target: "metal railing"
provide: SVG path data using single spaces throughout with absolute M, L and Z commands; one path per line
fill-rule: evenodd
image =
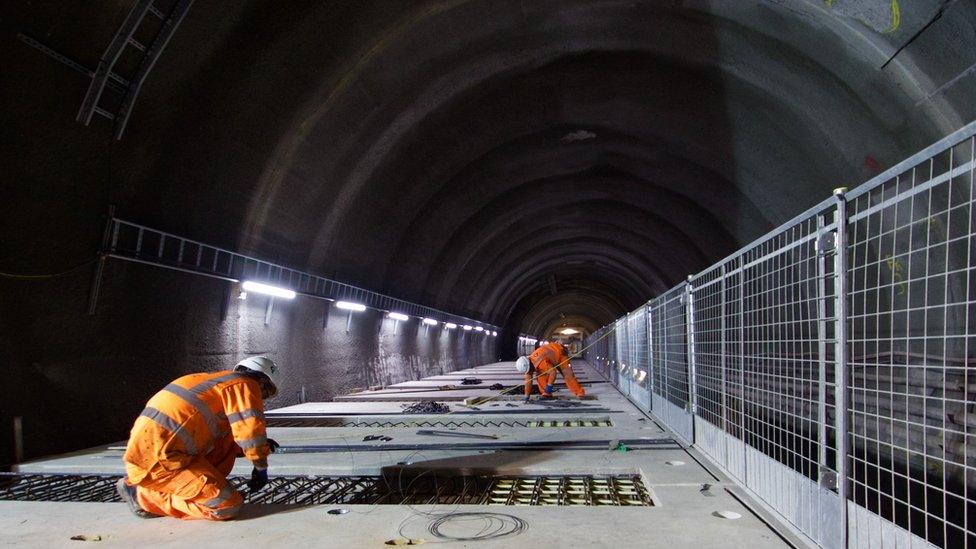
M 617 388 L 709 458 L 812 542 L 825 547 L 976 547 L 976 451 L 968 448 L 976 443 L 976 369 L 976 223 L 974 166 L 976 123 L 971 123 L 852 191 L 843 190 L 619 320 L 588 336 L 588 358 Z M 620 373 L 634 370 L 647 372 L 649 394 L 633 392 L 633 379 Z M 644 315 L 644 333 L 635 332 L 635 315 Z

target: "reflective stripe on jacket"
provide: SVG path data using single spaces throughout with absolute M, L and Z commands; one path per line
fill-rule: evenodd
M 130 482 L 139 483 L 156 465 L 171 470 L 183 468 L 196 456 L 208 454 L 220 439 L 231 436 L 256 467 L 267 468 L 267 455 L 271 452 L 266 437 L 263 403 L 259 381 L 241 374 L 229 371 L 193 374 L 178 378 L 153 396 L 134 423 L 124 457 Z
M 540 347 L 527 357 L 535 370 L 531 369 L 524 376 L 524 395 L 529 396 L 532 391 L 532 380 L 536 379 L 542 391 L 546 385 L 556 378 L 549 378 L 547 375 L 558 366 L 569 366 L 569 357 L 564 353 L 561 345 L 557 343 L 550 343 Z M 554 370 L 551 375 L 555 376 Z
M 569 358 L 563 351 L 561 344 L 557 343 L 549 343 L 538 348 L 533 353 L 529 355 L 529 359 L 533 366 L 543 374 L 553 367 L 564 366 L 568 365 Z

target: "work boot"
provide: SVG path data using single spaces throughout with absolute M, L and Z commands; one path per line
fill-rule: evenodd
M 142 509 L 138 502 L 136 494 L 136 487 L 128 484 L 124 477 L 117 482 L 116 487 L 117 492 L 121 498 L 127 505 L 133 514 L 140 518 L 155 518 L 159 516 Z

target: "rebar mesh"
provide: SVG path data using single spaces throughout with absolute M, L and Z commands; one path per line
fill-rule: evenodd
M 638 475 L 474 476 L 444 474 L 440 472 L 423 473 L 401 470 L 387 476 L 272 476 L 267 486 L 256 492 L 246 491 L 246 477 L 233 477 L 229 479 L 232 485 L 245 494 L 245 503 L 303 506 L 314 505 L 359 504 L 379 505 L 428 504 L 519 505 L 648 506 L 653 504 L 651 495 Z M 121 502 L 114 485 L 122 477 L 109 475 L 26 474 L 2 473 L 0 477 L 0 500 L 79 502 Z

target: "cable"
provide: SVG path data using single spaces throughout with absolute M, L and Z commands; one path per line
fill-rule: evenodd
M 427 531 L 435 538 L 452 541 L 483 541 L 523 534 L 530 527 L 526 521 L 513 515 L 489 512 L 457 512 L 443 515 L 431 522 Z M 483 527 L 478 533 L 472 536 L 457 536 L 444 533 L 440 530 L 454 522 L 474 522 L 483 521 Z
M 36 280 L 58 278 L 72 273 L 95 262 L 98 258 L 93 258 L 62 272 L 51 274 L 19 274 L 0 272 L 0 277 L 7 278 L 25 280 Z

